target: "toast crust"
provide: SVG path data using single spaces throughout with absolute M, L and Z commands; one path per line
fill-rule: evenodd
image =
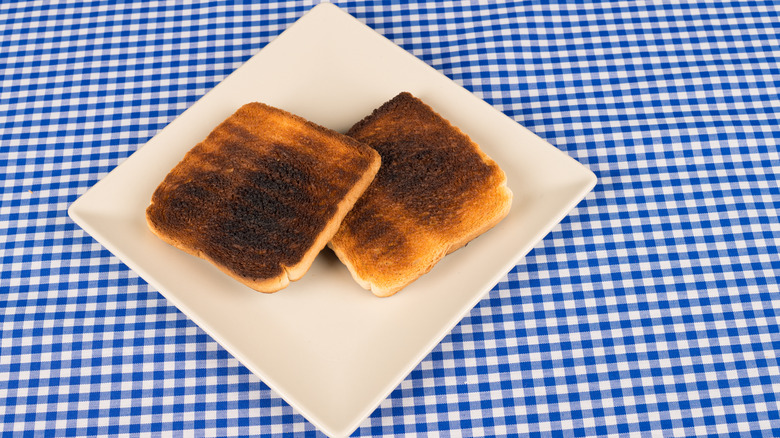
M 512 193 L 507 186 L 505 173 L 465 134 L 416 97 L 404 92 L 384 104 L 351 128 L 346 134 L 377 150 L 382 158 L 382 166 L 373 182 L 343 221 L 330 246 L 360 285 L 381 297 L 392 295 L 432 269 L 446 254 L 451 253 L 494 226 L 507 215 L 511 206 Z
M 168 243 L 186 252 L 209 261 L 222 271 L 255 290 L 268 293 L 278 291 L 304 275 L 319 252 L 336 232 L 341 221 L 373 179 L 380 165 L 380 158 L 375 151 L 348 137 L 315 124 L 285 111 L 260 103 L 251 103 L 243 106 L 211 132 L 205 140 L 191 149 L 156 189 L 146 212 L 147 223 L 152 232 Z

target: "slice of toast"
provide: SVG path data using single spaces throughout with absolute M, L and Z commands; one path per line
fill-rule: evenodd
M 447 254 L 461 247 L 496 224 L 507 215 L 511 205 L 512 193 L 507 186 L 504 172 L 468 137 L 416 97 L 404 92 L 384 104 L 349 130 L 348 135 L 377 150 L 382 158 L 382 165 L 374 181 L 346 217 L 329 245 L 361 286 L 382 297 L 392 295 L 428 271 Z
M 343 218 L 373 179 L 380 165 L 380 157 L 375 151 L 349 137 L 317 125 L 290 113 L 261 103 L 251 103 L 243 106 L 211 132 L 206 139 L 189 151 L 156 189 L 146 212 L 149 228 L 163 240 L 184 251 L 212 262 L 219 269 L 255 290 L 268 293 L 278 291 L 304 275 L 318 253 L 336 232 Z

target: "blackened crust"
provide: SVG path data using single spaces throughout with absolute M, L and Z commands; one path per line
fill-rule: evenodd
M 512 194 L 506 185 L 506 174 L 470 138 L 424 103 L 405 91 L 382 105 L 348 131 L 348 135 L 376 150 L 382 158 L 382 165 L 375 179 L 343 221 L 331 244 L 338 257 L 345 263 L 357 282 L 379 296 L 390 296 L 430 270 L 444 255 L 461 247 L 499 222 L 510 210 Z
M 381 192 L 394 202 L 401 203 L 422 226 L 447 232 L 461 221 L 460 211 L 467 201 L 481 196 L 505 177 L 493 160 L 486 160 L 469 137 L 436 113 L 427 105 L 407 92 L 403 92 L 378 108 L 369 116 L 360 121 L 348 131 L 348 135 L 374 148 L 382 157 L 382 165 L 367 195 L 371 192 Z M 381 208 L 381 206 L 369 206 L 366 202 L 359 204 L 364 208 Z
M 146 215 L 154 231 L 193 253 L 202 255 L 225 268 L 237 277 L 253 281 L 276 278 L 284 274 L 284 268 L 296 265 L 304 256 L 336 212 L 338 204 L 367 170 L 372 160 L 372 151 L 356 141 L 278 109 L 257 103 L 244 106 L 219 126 L 202 142 L 193 148 L 169 174 L 154 193 Z

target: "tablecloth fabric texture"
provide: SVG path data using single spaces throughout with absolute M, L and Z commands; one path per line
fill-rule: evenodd
M 346 2 L 336 4 L 590 168 L 600 180 L 592 193 L 491 291 L 354 433 L 358 436 L 416 434 L 570 436 L 620 434 L 780 436 L 778 290 L 780 96 L 780 6 L 770 1 L 686 3 L 668 2 L 449 2 L 445 3 Z M 187 318 L 66 216 L 68 205 L 313 6 L 315 2 L 31 1 L 0 3 L 0 165 L 3 187 L 0 208 L 1 288 L 0 303 L 0 430 L 53 436 L 154 435 L 168 431 L 209 437 L 287 432 L 319 434 L 316 429 Z

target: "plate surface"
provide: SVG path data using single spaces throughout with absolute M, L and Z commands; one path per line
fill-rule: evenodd
M 322 3 L 309 12 L 186 111 L 76 201 L 68 210 L 71 218 L 154 287 L 310 421 L 329 435 L 349 435 L 501 278 L 571 210 L 595 186 L 595 176 L 583 166 L 332 4 Z M 152 193 L 170 169 L 214 127 L 246 102 L 257 100 L 293 112 L 312 121 L 342 132 L 400 91 L 408 91 L 422 99 L 474 139 L 505 171 L 515 199 L 510 214 L 496 227 L 444 259 L 432 271 L 391 298 L 379 299 L 359 287 L 329 249 L 321 253 L 304 278 L 272 296 L 252 291 L 205 262 L 163 243 L 146 228 L 144 212 Z

